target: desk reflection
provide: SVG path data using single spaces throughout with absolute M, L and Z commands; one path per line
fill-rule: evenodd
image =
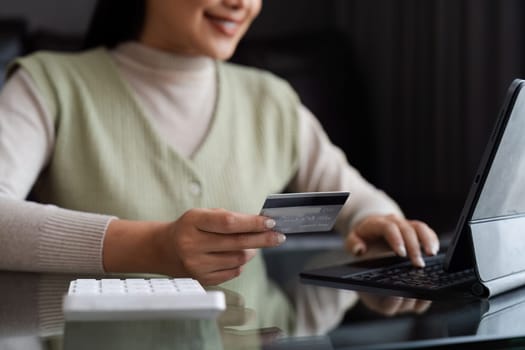
M 482 301 L 483 314 L 477 328 L 476 333 L 479 335 L 504 334 L 525 334 L 525 288 L 521 288 L 514 291 L 504 294 L 497 298 Z
M 70 281 L 77 278 L 100 278 L 100 276 L 88 276 L 7 272 L 0 272 L 1 296 L 3 301 L 0 311 L 0 322 L 2 329 L 0 340 L 1 348 L 8 347 L 14 349 L 67 349 L 166 348 L 233 349 L 254 348 L 276 344 L 284 339 L 313 336 L 322 336 L 339 325 L 345 314 L 358 300 L 357 294 L 353 292 L 328 288 L 298 285 L 292 301 L 293 309 L 280 304 L 281 299 L 273 296 L 281 292 L 276 285 L 270 283 L 270 288 L 260 295 L 262 308 L 255 309 L 246 306 L 243 295 L 228 289 L 220 288 L 226 295 L 227 310 L 215 321 L 195 320 L 104 322 L 70 322 L 64 324 L 62 312 L 62 297 L 67 291 Z
M 280 305 L 272 295 L 281 291 L 274 283 L 258 297 L 262 299 L 256 304 L 264 306 L 255 308 L 246 305 L 243 295 L 227 289 L 222 289 L 226 294 L 227 310 L 216 320 L 177 320 L 106 322 L 64 322 L 61 309 L 62 297 L 66 292 L 70 281 L 82 277 L 97 278 L 97 276 L 60 275 L 28 273 L 0 272 L 1 297 L 0 314 L 0 349 L 28 350 L 61 349 L 278 349 L 286 348 L 307 349 L 330 349 L 347 348 L 391 344 L 393 348 L 407 342 L 452 341 L 457 338 L 487 339 L 505 336 L 521 338 L 525 336 L 525 289 L 517 290 L 489 300 L 481 300 L 436 302 L 361 294 L 345 290 L 299 284 L 289 300 L 293 308 Z M 367 309 L 368 316 L 358 315 L 352 319 L 352 314 Z

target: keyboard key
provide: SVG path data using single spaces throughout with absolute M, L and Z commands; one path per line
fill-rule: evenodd
M 382 286 L 388 287 L 388 285 L 403 286 L 421 289 L 428 289 L 432 290 L 450 287 L 456 285 L 470 281 L 475 279 L 474 271 L 471 269 L 450 273 L 444 270 L 442 266 L 442 261 L 428 261 L 426 267 L 422 268 L 417 268 L 407 263 L 402 264 L 366 272 L 360 274 L 347 276 L 347 278 L 359 281 L 370 281 Z

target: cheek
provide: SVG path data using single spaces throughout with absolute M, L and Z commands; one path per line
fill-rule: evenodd
M 252 19 L 253 19 L 258 16 L 262 8 L 262 0 L 252 0 L 251 5 L 252 3 L 251 9 L 252 7 L 252 12 L 251 10 L 252 15 Z
M 249 12 L 249 20 L 243 34 L 244 35 L 260 12 L 262 7 L 262 3 L 261 0 L 252 0 L 251 2 L 251 6 Z

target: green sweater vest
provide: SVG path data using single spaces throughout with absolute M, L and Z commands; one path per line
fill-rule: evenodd
M 55 120 L 56 143 L 50 162 L 41 174 L 32 191 L 32 196 L 37 201 L 75 210 L 108 214 L 131 220 L 174 220 L 192 207 L 220 208 L 249 213 L 258 213 L 267 194 L 282 192 L 296 171 L 298 162 L 297 97 L 287 83 L 267 73 L 226 63 L 217 63 L 218 92 L 212 123 L 206 139 L 191 159 L 181 156 L 164 141 L 154 129 L 125 81 L 121 79 L 111 58 L 105 49 L 97 49 L 77 54 L 38 53 L 17 61 L 31 76 Z M 281 318 L 279 325 L 289 327 L 289 306 L 281 294 L 272 289 L 265 276 L 264 264 L 259 254 L 245 268 L 240 277 L 223 284 L 227 288 L 240 292 L 246 300 L 246 305 L 257 308 L 275 308 L 275 312 L 265 312 L 266 317 Z M 198 193 L 191 191 L 192 183 L 197 183 L 202 190 Z M 275 319 L 268 320 L 262 324 L 277 325 Z

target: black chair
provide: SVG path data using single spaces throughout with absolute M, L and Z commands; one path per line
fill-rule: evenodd
M 25 52 L 25 44 L 27 36 L 27 26 L 23 20 L 15 19 L 0 19 L 0 88 L 2 87 L 5 77 L 6 70 L 8 63 Z
M 341 32 L 329 30 L 318 32 L 266 38 L 244 38 L 231 61 L 245 65 L 261 68 L 272 72 L 288 81 L 298 93 L 304 105 L 308 107 L 320 121 L 333 142 L 343 149 L 351 163 L 367 177 L 371 176 L 373 165 L 370 156 L 374 144 L 370 136 L 372 132 L 369 103 L 368 90 L 348 36 Z

